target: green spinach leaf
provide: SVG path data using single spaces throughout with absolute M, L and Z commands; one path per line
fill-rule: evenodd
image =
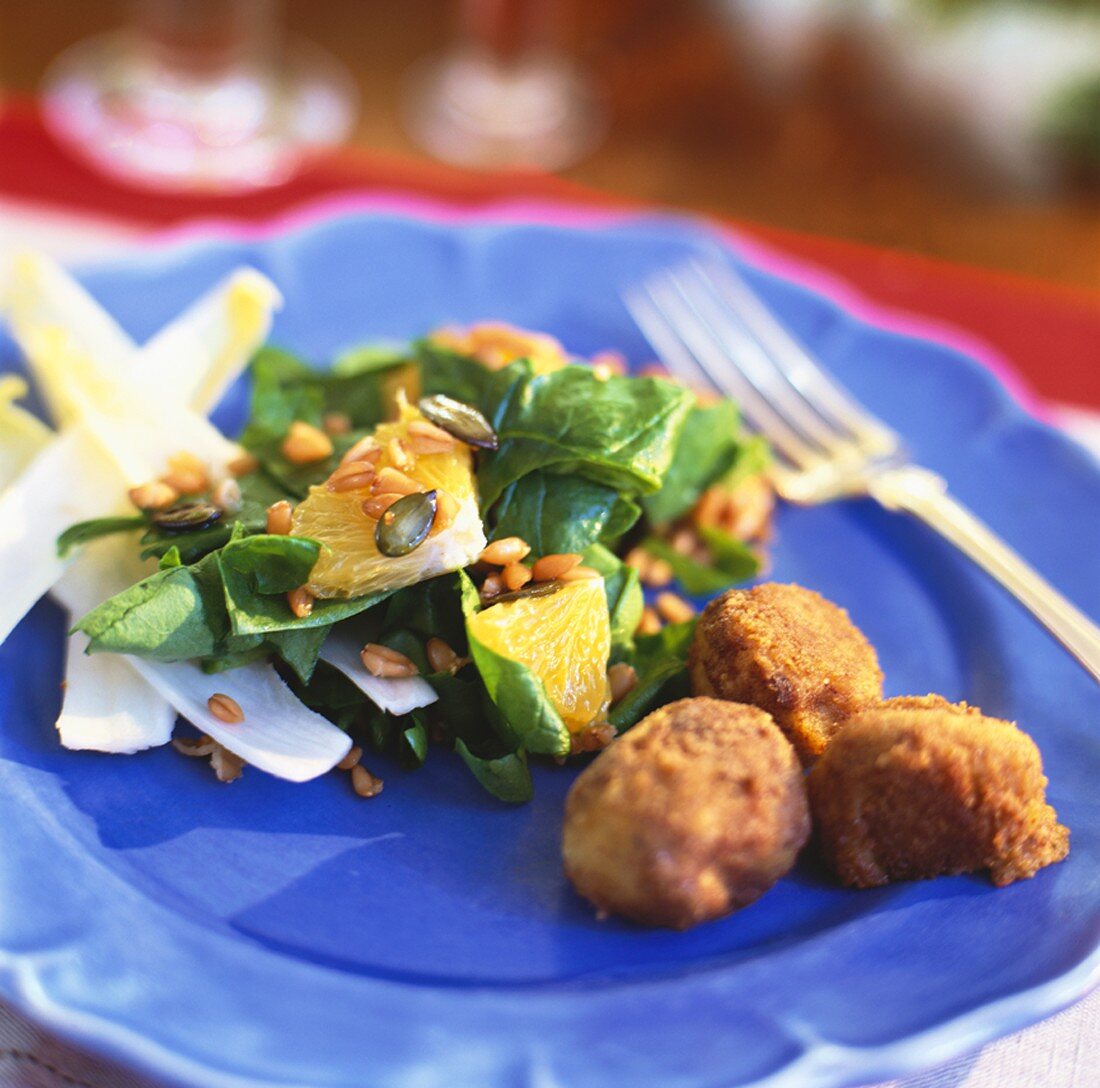
M 765 471 L 772 464 L 772 453 L 769 445 L 762 435 L 742 435 L 736 460 L 731 468 L 726 472 L 721 481 L 722 485 L 731 490 L 747 478 Z
M 675 520 L 693 507 L 705 489 L 729 471 L 737 461 L 741 450 L 739 412 L 730 400 L 721 400 L 709 405 L 695 405 L 691 410 L 677 442 L 673 458 L 659 490 L 643 498 L 642 505 L 651 523 L 659 525 Z
M 225 603 L 233 632 L 237 634 L 270 634 L 277 631 L 323 627 L 357 616 L 385 600 L 393 592 L 388 590 L 356 598 L 338 599 L 321 599 L 314 601 L 311 613 L 304 617 L 297 617 L 291 610 L 284 594 L 264 594 L 256 591 L 247 575 L 241 575 L 228 565 L 221 571 Z
M 412 769 L 423 765 L 427 756 L 428 746 L 428 737 L 427 730 L 422 714 L 414 710 L 407 716 L 410 722 L 402 731 L 401 755 L 405 764 Z
M 653 635 L 639 636 L 633 664 L 639 678 L 634 688 L 612 708 L 609 719 L 620 733 L 631 727 L 654 709 L 668 702 L 692 694 L 687 668 L 687 660 L 697 621 L 693 619 L 681 624 L 670 625 Z
M 104 602 L 81 619 L 74 629 L 83 631 L 89 638 L 88 652 L 112 652 L 136 655 L 160 661 L 175 661 L 209 657 L 222 653 L 229 628 L 216 558 L 209 557 L 194 565 L 174 567 L 156 572 Z
M 164 532 L 151 525 L 140 540 L 142 547 L 141 558 L 155 557 L 161 559 L 174 548 L 183 563 L 193 563 L 222 547 L 238 536 L 265 532 L 266 525 L 266 504 L 262 504 L 251 497 L 244 497 L 239 511 L 225 515 L 208 528 L 191 532 L 174 534 Z M 279 491 L 279 498 L 285 497 L 285 493 Z
M 560 473 L 572 473 L 631 496 L 656 492 L 671 462 L 678 436 L 693 402 L 689 391 L 661 379 L 614 377 L 601 381 L 588 366 L 571 365 L 547 374 L 522 377 L 512 381 L 490 418 L 500 438 L 500 450 L 485 457 L 479 472 L 479 487 L 483 509 L 489 510 L 509 485 L 536 470 L 551 468 Z M 521 364 L 494 373 L 499 376 Z
M 204 673 L 215 674 L 267 659 L 270 653 L 269 647 L 261 639 L 257 638 L 249 644 L 246 640 L 235 640 L 237 644 L 235 648 L 229 649 L 201 659 L 200 665 Z
M 644 606 L 644 599 L 637 571 L 625 564 L 606 548 L 597 544 L 584 551 L 584 563 L 603 574 L 608 605 L 611 635 L 611 663 L 627 659 L 634 648 L 634 633 L 640 620 Z
M 648 553 L 669 563 L 677 580 L 686 592 L 693 596 L 709 596 L 752 578 L 760 569 L 760 557 L 747 545 L 719 529 L 704 526 L 699 530 L 710 554 L 710 564 L 702 563 L 690 556 L 682 555 L 661 537 L 650 537 L 642 543 Z
M 405 630 L 416 633 L 424 641 L 435 636 L 444 639 L 460 656 L 466 652 L 466 639 L 465 620 L 462 604 L 462 586 L 457 574 L 451 572 L 399 590 L 390 597 L 386 606 L 382 626 L 383 633 Z
M 640 513 L 639 507 L 631 501 L 622 499 L 616 488 L 587 479 L 546 470 L 536 470 L 507 486 L 493 512 L 495 522 L 492 539 L 515 535 L 528 542 L 536 556 L 548 554 L 582 552 L 591 544 L 604 539 L 615 540 L 630 528 Z
M 260 534 L 246 537 L 231 542 L 221 549 L 218 559 L 224 577 L 227 571 L 245 583 L 254 594 L 282 594 L 305 584 L 321 550 L 321 543 L 304 537 Z
M 497 382 L 492 371 L 472 357 L 462 355 L 436 344 L 429 339 L 423 339 L 413 344 L 414 358 L 420 369 L 420 382 L 423 395 L 443 394 L 477 407 L 484 413 L 492 408 L 492 391 Z
M 148 524 L 147 518 L 139 515 L 96 518 L 74 524 L 61 533 L 57 540 L 57 552 L 60 557 L 65 558 L 74 548 L 108 535 L 145 528 Z
M 460 739 L 455 742 L 455 749 L 479 782 L 489 793 L 500 800 L 511 803 L 522 803 L 530 800 L 534 792 L 525 753 L 521 750 L 491 759 L 476 756 Z
M 307 706 L 321 714 L 339 727 L 348 730 L 355 719 L 371 706 L 361 691 L 341 672 L 325 662 L 319 661 L 307 682 L 291 670 L 281 666 L 280 672 L 296 696 Z
M 328 626 L 302 627 L 270 632 L 266 637 L 265 645 L 271 648 L 294 672 L 301 681 L 308 683 L 318 662 L 320 651 L 332 625 Z

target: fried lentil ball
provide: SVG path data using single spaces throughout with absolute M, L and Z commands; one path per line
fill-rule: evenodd
M 694 692 L 757 706 L 771 714 L 807 765 L 823 751 L 847 717 L 881 702 L 883 678 L 874 649 L 844 610 L 811 590 L 795 585 L 765 583 L 748 590 L 730 590 L 709 603 L 698 622 L 689 661 Z
M 906 710 L 939 710 L 950 713 L 977 716 L 982 716 L 981 710 L 963 701 L 952 703 L 940 694 L 930 693 L 922 696 L 909 695 L 892 697 L 883 701 L 877 709 Z
M 808 782 L 816 830 L 823 855 L 843 883 L 859 887 L 879 886 L 893 881 L 988 870 L 994 884 L 1001 886 L 1031 876 L 1041 868 L 1067 856 L 1069 833 L 1045 799 L 1046 782 L 1038 749 L 1030 737 L 1010 722 L 984 716 L 974 708 L 931 697 L 906 697 L 851 718 L 809 774 Z M 923 704 L 906 710 L 905 703 Z
M 658 709 L 604 751 L 576 780 L 566 801 L 563 847 L 565 870 L 578 892 L 603 912 L 618 914 L 641 923 L 681 929 L 725 915 L 756 900 L 792 867 L 809 834 L 810 821 L 803 774 L 792 747 L 767 714 L 756 708 L 708 698 L 687 698 Z

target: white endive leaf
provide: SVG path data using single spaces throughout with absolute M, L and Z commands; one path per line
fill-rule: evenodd
M 13 402 L 27 394 L 27 385 L 23 378 L 15 374 L 0 375 L 0 492 L 19 475 L 53 437 L 53 432 L 32 414 Z
M 114 463 L 126 484 L 136 485 L 157 477 L 165 471 L 169 457 L 182 450 L 194 454 L 214 473 L 219 473 L 227 462 L 238 456 L 241 450 L 206 419 L 171 401 L 148 397 L 130 381 L 103 382 L 91 361 L 58 345 L 51 366 L 67 386 L 70 401 L 80 413 L 80 421 Z
M 180 714 L 235 754 L 260 769 L 293 781 L 304 781 L 328 771 L 346 755 L 351 745 L 350 737 L 297 699 L 268 663 L 256 663 L 210 676 L 191 663 L 161 663 L 130 656 L 104 654 L 91 656 L 92 662 L 102 657 L 127 666 Z M 55 589 L 55 595 L 71 612 L 80 615 L 141 577 L 143 569 L 128 542 L 120 538 L 105 538 L 88 545 Z M 246 719 L 238 725 L 228 725 L 210 713 L 206 701 L 217 692 L 231 696 L 241 707 Z M 161 719 L 149 722 L 139 735 L 156 744 Z M 101 739 L 104 745 L 112 741 L 105 730 Z M 130 698 L 139 698 L 134 688 Z
M 109 382 L 130 380 L 144 393 L 158 401 L 165 400 L 205 413 L 212 409 L 269 334 L 274 312 L 282 306 L 282 296 L 273 283 L 255 269 L 242 267 L 234 271 L 163 328 L 139 350 L 114 320 L 63 267 L 42 254 L 21 254 L 15 259 L 8 300 L 12 330 L 43 386 L 51 406 L 60 401 L 60 418 L 70 420 L 76 411 L 65 385 L 53 371 L 51 354 L 61 348 L 90 360 L 97 376 Z
M 119 496 L 117 473 L 82 429 L 74 427 L 48 445 L 14 483 L 0 494 L 0 568 L 5 574 L 5 591 L 0 596 L 0 643 L 4 640 L 27 611 L 55 584 L 67 565 L 57 554 L 57 537 L 75 522 L 116 512 Z
M 364 667 L 360 658 L 361 644 L 337 627 L 330 632 L 322 647 L 320 658 L 341 672 L 381 709 L 395 715 L 401 715 L 436 702 L 438 697 L 433 688 L 422 677 L 396 678 L 382 678 L 371 675 Z
M 204 414 L 212 409 L 269 335 L 274 312 L 282 306 L 282 296 L 272 282 L 256 270 L 245 267 L 235 271 L 198 300 L 143 346 L 133 372 L 134 379 L 155 396 Z
M 41 368 L 39 359 L 27 351 L 27 344 L 31 339 L 45 335 L 65 340 L 71 350 L 96 361 L 104 378 L 125 377 L 134 349 L 133 342 L 112 317 L 63 269 L 47 256 L 24 252 L 14 258 L 6 306 L 13 335 L 24 351 L 52 415 L 58 423 L 70 422 L 75 416 L 61 379 L 47 368 Z
M 64 691 L 61 711 L 56 723 L 62 744 L 67 748 L 126 754 L 165 744 L 170 739 L 177 715 L 176 710 L 133 669 L 128 659 L 118 655 L 106 654 L 86 655 L 87 637 L 79 631 L 68 640 Z
M 126 657 L 110 654 L 85 655 L 88 639 L 81 631 L 69 638 L 62 708 L 56 724 L 63 746 L 123 754 L 161 745 L 170 739 L 177 711 L 136 672 Z M 148 573 L 151 564 L 141 562 L 130 539 L 110 536 L 90 543 L 81 550 L 52 589 L 54 596 L 76 619 Z
M 321 716 L 303 705 L 267 663 L 255 663 L 214 675 L 205 675 L 198 666 L 185 662 L 168 664 L 130 657 L 131 666 L 196 727 L 253 766 L 296 783 L 309 780 L 330 770 L 346 755 L 352 744 L 349 736 Z M 226 724 L 209 712 L 207 700 L 216 693 L 226 694 L 241 706 L 245 718 L 240 724 Z

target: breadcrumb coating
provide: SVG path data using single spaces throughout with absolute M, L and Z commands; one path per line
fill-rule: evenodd
M 823 856 L 844 884 L 867 888 L 895 881 L 987 870 L 997 886 L 1033 876 L 1038 870 L 1067 856 L 1070 835 L 1046 800 L 1040 753 L 1030 737 L 1010 722 L 984 716 L 975 708 L 931 696 L 891 699 L 883 707 L 856 715 L 835 738 L 809 775 L 808 782 L 816 830 Z
M 578 891 L 603 913 L 615 913 L 642 923 L 681 929 L 730 913 L 756 900 L 790 869 L 809 835 L 810 823 L 803 773 L 791 746 L 765 711 L 709 698 L 689 698 L 661 707 L 610 746 L 577 778 L 566 800 L 563 851 L 566 873 Z
M 848 716 L 881 703 L 883 678 L 874 649 L 844 610 L 811 590 L 795 585 L 765 583 L 748 590 L 732 589 L 709 603 L 699 620 L 689 661 L 694 692 L 757 706 L 771 714 L 806 765 L 818 757 Z

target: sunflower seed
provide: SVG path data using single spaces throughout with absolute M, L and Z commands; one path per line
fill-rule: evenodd
M 422 543 L 430 531 L 437 509 L 437 496 L 435 491 L 413 493 L 403 497 L 389 506 L 377 523 L 375 530 L 375 540 L 380 554 L 391 557 L 399 557 L 410 553 Z
M 182 533 L 204 529 L 212 525 L 222 517 L 223 511 L 208 502 L 191 502 L 177 505 L 165 510 L 154 513 L 151 520 L 156 527 L 167 533 Z
M 499 446 L 498 436 L 484 416 L 473 406 L 441 394 L 422 398 L 419 402 L 420 411 L 428 420 L 466 444 L 495 451 Z

